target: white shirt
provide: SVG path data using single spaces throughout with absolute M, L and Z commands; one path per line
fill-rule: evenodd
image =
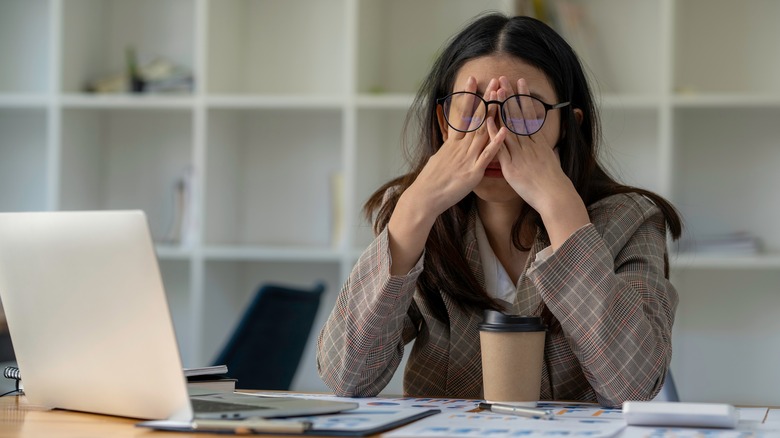
M 484 227 L 478 214 L 477 214 L 475 232 L 485 280 L 485 289 L 490 296 L 504 301 L 508 303 L 514 303 L 520 281 L 519 277 L 517 284 L 513 283 L 506 270 L 498 259 L 489 243 Z M 533 262 L 542 261 L 546 259 L 553 254 L 552 246 L 548 246 L 535 255 Z

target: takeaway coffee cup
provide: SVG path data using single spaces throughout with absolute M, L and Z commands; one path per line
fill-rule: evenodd
M 484 310 L 484 321 L 479 325 L 482 361 L 484 394 L 485 402 L 508 404 L 523 406 L 536 406 L 540 393 L 546 327 L 540 317 L 508 315 L 492 310 Z

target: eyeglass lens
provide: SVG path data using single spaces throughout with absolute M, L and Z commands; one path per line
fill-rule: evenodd
M 547 110 L 542 101 L 530 96 L 516 95 L 507 99 L 502 105 L 502 119 L 509 130 L 520 135 L 531 135 L 540 130 L 545 120 Z M 443 104 L 444 113 L 448 123 L 453 128 L 462 132 L 469 132 L 475 130 L 481 126 L 486 117 L 487 107 L 484 100 L 475 94 L 465 92 L 452 94 L 446 98 Z

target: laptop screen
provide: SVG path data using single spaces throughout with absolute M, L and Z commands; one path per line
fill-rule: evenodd
M 144 213 L 140 211 L 102 211 L 95 212 L 0 213 L 0 297 L 4 305 L 10 331 L 26 394 L 30 402 L 52 407 L 140 418 L 190 420 L 192 416 L 179 353 L 153 245 Z

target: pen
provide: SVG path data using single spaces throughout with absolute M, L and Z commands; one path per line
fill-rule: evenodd
M 312 427 L 311 422 L 305 421 L 292 421 L 274 420 L 258 418 L 251 418 L 244 420 L 220 420 L 222 419 L 208 420 L 203 419 L 193 421 L 192 428 L 201 431 L 224 432 L 231 432 L 237 434 L 251 434 L 261 432 L 302 433 Z
M 552 410 L 539 409 L 535 408 L 498 404 L 493 403 L 493 404 L 481 402 L 478 406 L 482 409 L 489 410 L 494 413 L 503 414 L 514 415 L 531 418 L 549 420 L 555 419 Z

